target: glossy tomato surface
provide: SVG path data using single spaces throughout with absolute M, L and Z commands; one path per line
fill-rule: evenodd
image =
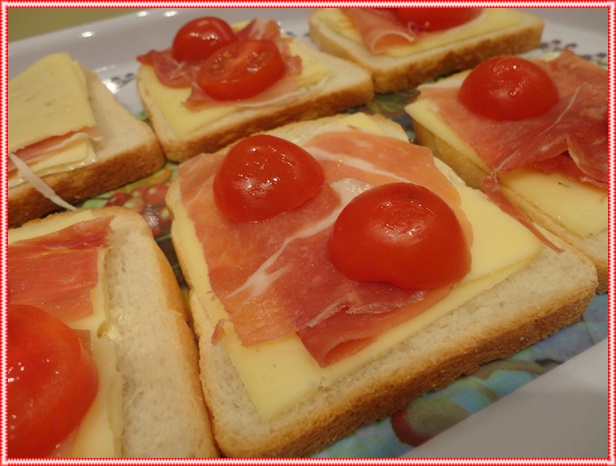
M 237 40 L 234 32 L 229 24 L 223 20 L 215 17 L 202 17 L 190 21 L 180 28 L 176 34 L 173 41 L 171 51 L 173 58 L 178 61 L 196 61 L 205 59 L 210 56 L 213 52 Z
M 468 109 L 477 114 L 495 120 L 519 120 L 531 118 L 545 113 L 559 101 L 559 95 L 557 87 L 552 79 L 546 72 L 533 62 L 517 56 L 501 56 L 486 60 L 471 71 L 462 84 L 457 97 Z
M 197 75 L 197 82 L 203 91 L 217 100 L 236 100 L 249 98 L 259 94 L 268 88 L 281 78 L 285 72 L 285 63 L 276 45 L 271 40 L 246 40 L 233 43 L 214 52 L 204 63 L 200 68 Z
M 410 183 L 393 183 L 372 188 L 353 199 L 342 211 L 336 221 L 328 244 L 331 260 L 338 269 L 352 280 L 386 282 L 407 289 L 429 289 L 448 285 L 457 282 L 469 272 L 471 263 L 470 249 L 465 239 L 462 228 L 453 210 L 438 196 L 426 188 Z
M 399 8 L 397 11 L 398 17 L 404 22 L 411 24 L 414 30 L 428 32 L 446 30 L 466 23 L 479 16 L 481 9 L 477 8 Z
M 66 438 L 80 423 L 95 397 L 98 386 L 97 370 L 90 356 L 76 333 L 65 324 L 37 308 L 25 305 L 9 305 L 7 317 L 8 338 L 7 353 L 8 457 L 43 457 L 49 455 L 57 444 Z
M 291 210 L 301 205 L 316 194 L 324 183 L 324 172 L 318 162 L 304 149 L 289 141 L 270 135 L 256 135 L 243 140 L 231 148 L 216 175 L 214 182 L 214 197 L 217 206 L 229 219 L 242 222 L 258 222 Z

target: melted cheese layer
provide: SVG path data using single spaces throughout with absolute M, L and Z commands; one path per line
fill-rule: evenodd
M 231 323 L 225 323 L 225 334 L 220 341 L 230 355 L 244 385 L 257 410 L 264 419 L 270 419 L 322 388 L 334 383 L 345 375 L 368 363 L 433 322 L 524 267 L 538 255 L 543 246 L 529 231 L 488 201 L 482 194 L 464 186 L 458 186 L 464 210 L 473 225 L 472 268 L 468 275 L 447 298 L 427 312 L 383 334 L 369 347 L 326 368 L 320 368 L 294 334 L 281 339 L 248 347 L 243 347 L 236 337 Z M 183 265 L 197 292 L 213 326 L 220 320 L 228 318 L 226 312 L 212 290 L 209 282 L 207 265 L 202 254 L 191 254 Z M 184 207 L 179 202 L 173 206 L 174 216 L 173 230 L 174 240 L 182 243 L 186 250 L 201 250 L 195 231 Z M 349 117 L 355 126 L 362 126 L 362 120 Z M 503 243 L 509 244 L 509 248 L 502 248 Z
M 546 175 L 536 170 L 520 168 L 502 177 L 503 184 L 567 229 L 582 238 L 601 233 L 608 228 L 608 200 L 607 191 L 589 184 L 570 180 L 558 173 Z M 438 110 L 433 103 L 427 100 L 419 100 L 405 108 L 411 117 L 485 171 L 489 170 L 473 149 L 438 115 Z

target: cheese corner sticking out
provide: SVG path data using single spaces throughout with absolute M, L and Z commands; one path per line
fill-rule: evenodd
M 534 170 L 521 168 L 513 171 L 502 178 L 503 184 L 567 229 L 582 238 L 601 233 L 607 229 L 608 217 L 608 198 L 606 190 L 584 183 L 570 180 L 557 173 L 547 175 Z M 486 172 L 489 170 L 476 153 L 439 115 L 433 104 L 428 99 L 421 99 L 405 107 L 411 117 L 426 128 L 433 134 L 460 153 Z
M 88 98 L 86 79 L 81 66 L 66 53 L 58 53 L 46 56 L 9 81 L 8 86 L 8 105 L 9 109 L 8 126 L 8 152 L 13 152 L 53 136 L 60 136 L 86 128 L 95 128 L 96 122 Z

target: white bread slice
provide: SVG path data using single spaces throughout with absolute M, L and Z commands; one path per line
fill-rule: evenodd
M 76 205 L 97 195 L 150 175 L 162 167 L 166 160 L 153 131 L 146 123 L 138 120 L 126 109 L 118 103 L 113 95 L 94 73 L 86 72 L 90 103 L 102 138 L 94 142 L 94 149 L 99 159 L 96 163 L 66 172 L 53 174 L 42 177 L 43 181 L 53 189 L 60 198 L 72 205 Z M 61 208 L 45 197 L 29 183 L 25 183 L 8 190 L 8 218 L 10 227 L 16 227 L 31 219 L 38 218 Z
M 531 202 L 524 198 L 508 187 L 503 185 L 503 192 L 510 201 L 519 209 L 527 214 L 531 220 L 548 230 L 579 250 L 591 260 L 595 266 L 598 277 L 597 293 L 607 293 L 608 285 L 608 233 L 607 229 L 599 233 L 588 236 L 582 237 L 557 222 Z M 448 165 L 470 186 L 476 189 L 481 189 L 481 182 L 491 171 L 481 162 L 478 156 L 474 159 L 466 156 L 463 152 L 446 141 L 440 135 L 433 132 L 414 118 L 413 125 L 416 143 L 429 147 L 435 156 L 443 161 Z M 471 147 L 466 148 L 472 151 Z
M 112 216 L 110 244 L 105 260 L 105 273 L 109 291 L 109 316 L 111 323 L 106 332 L 113 343 L 122 380 L 122 418 L 121 457 L 214 457 L 218 455 L 212 439 L 208 414 L 204 404 L 199 381 L 196 343 L 188 322 L 189 318 L 185 301 L 171 267 L 153 238 L 150 228 L 141 216 L 133 210 L 121 206 L 90 210 L 95 218 Z M 73 212 L 63 212 L 29 222 L 20 228 L 35 228 L 51 221 L 76 218 Z
M 212 297 L 199 295 L 195 286 L 198 276 L 188 265 L 191 255 L 199 254 L 173 235 L 175 248 L 184 274 L 191 289 L 190 305 L 199 342 L 201 377 L 206 402 L 210 408 L 215 439 L 223 455 L 234 457 L 285 457 L 308 456 L 350 434 L 358 428 L 388 416 L 414 398 L 426 392 L 444 387 L 461 375 L 473 372 L 482 364 L 495 359 L 508 357 L 523 348 L 580 319 L 594 295 L 596 276 L 593 266 L 587 258 L 553 238 L 564 250 L 559 254 L 546 247 L 535 261 L 509 278 L 446 315 L 375 360 L 326 387 L 322 387 L 313 395 L 268 421 L 264 420 L 255 408 L 229 355 L 222 344 L 211 343 L 216 326 L 209 319 L 207 309 Z M 315 121 L 292 124 L 270 132 L 278 136 L 295 138 L 306 135 L 343 116 L 336 116 Z M 400 134 L 401 128 L 393 122 L 379 117 L 374 117 L 379 127 L 389 135 Z M 179 184 L 175 183 L 170 186 L 167 203 L 172 211 L 179 199 Z M 457 182 L 463 183 L 449 168 L 437 160 L 438 166 Z
M 510 14 L 519 16 L 520 22 L 516 25 L 492 32 L 481 34 L 404 57 L 397 57 L 373 54 L 367 47 L 343 36 L 321 19 L 321 10 L 317 9 L 309 16 L 309 27 L 311 40 L 323 51 L 352 61 L 360 65 L 370 72 L 377 93 L 399 92 L 416 86 L 424 82 L 455 71 L 473 67 L 490 57 L 505 54 L 518 54 L 535 48 L 539 45 L 543 29 L 543 20 L 526 13 L 511 10 Z
M 203 152 L 214 152 L 239 139 L 260 131 L 265 131 L 295 121 L 308 120 L 323 116 L 335 114 L 370 102 L 374 95 L 372 82 L 367 72 L 357 65 L 320 52 L 299 38 L 294 38 L 293 43 L 301 52 L 314 61 L 326 64 L 332 71 L 325 84 L 312 87 L 289 103 L 275 105 L 270 104 L 260 107 L 246 108 L 199 128 L 185 136 L 179 136 L 175 134 L 159 107 L 148 91 L 143 81 L 143 64 L 137 74 L 137 86 L 143 106 L 162 145 L 168 159 L 181 162 Z

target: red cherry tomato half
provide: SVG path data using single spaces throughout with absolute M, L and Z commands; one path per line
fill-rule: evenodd
M 25 305 L 9 305 L 7 314 L 8 342 L 7 348 L 8 452 L 9 457 L 43 457 L 49 455 L 57 444 L 66 438 L 80 423 L 95 397 L 98 389 L 98 379 L 96 367 L 77 334 L 66 325 L 40 309 Z
M 242 222 L 255 222 L 262 221 L 282 213 L 290 211 L 301 205 L 316 194 L 324 182 L 324 173 L 322 167 L 307 151 L 291 142 L 271 135 L 256 135 L 241 141 L 231 148 L 214 179 L 214 197 L 217 206 L 229 219 Z
M 264 91 L 281 78 L 285 72 L 285 64 L 276 45 L 271 40 L 247 40 L 233 43 L 216 51 L 203 63 L 197 74 L 197 82 L 201 89 L 210 96 L 218 100 L 236 100 L 250 98 Z
M 453 210 L 438 196 L 426 188 L 410 183 L 393 183 L 375 187 L 354 198 L 342 211 L 336 221 L 328 244 L 331 261 L 342 273 L 354 280 L 385 282 L 407 289 L 428 289 L 453 284 L 465 276 L 470 269 L 471 260 L 470 251 L 461 226 Z
M 557 87 L 549 75 L 536 64 L 523 58 L 514 56 L 502 56 L 488 59 L 471 71 L 462 84 L 458 94 L 459 99 L 468 109 L 477 114 L 495 120 L 518 120 L 530 118 L 543 114 L 556 104 L 559 100 L 559 95 Z
M 237 40 L 236 36 L 230 25 L 221 19 L 213 17 L 204 17 L 190 21 L 180 28 L 173 40 L 171 51 L 173 58 L 178 61 L 196 61 L 205 59 L 215 51 Z
M 416 28 L 420 31 L 437 31 L 449 29 L 464 24 L 477 17 L 482 10 L 478 8 L 399 8 L 397 11 L 398 16 L 404 23 L 412 23 L 414 28 Z

